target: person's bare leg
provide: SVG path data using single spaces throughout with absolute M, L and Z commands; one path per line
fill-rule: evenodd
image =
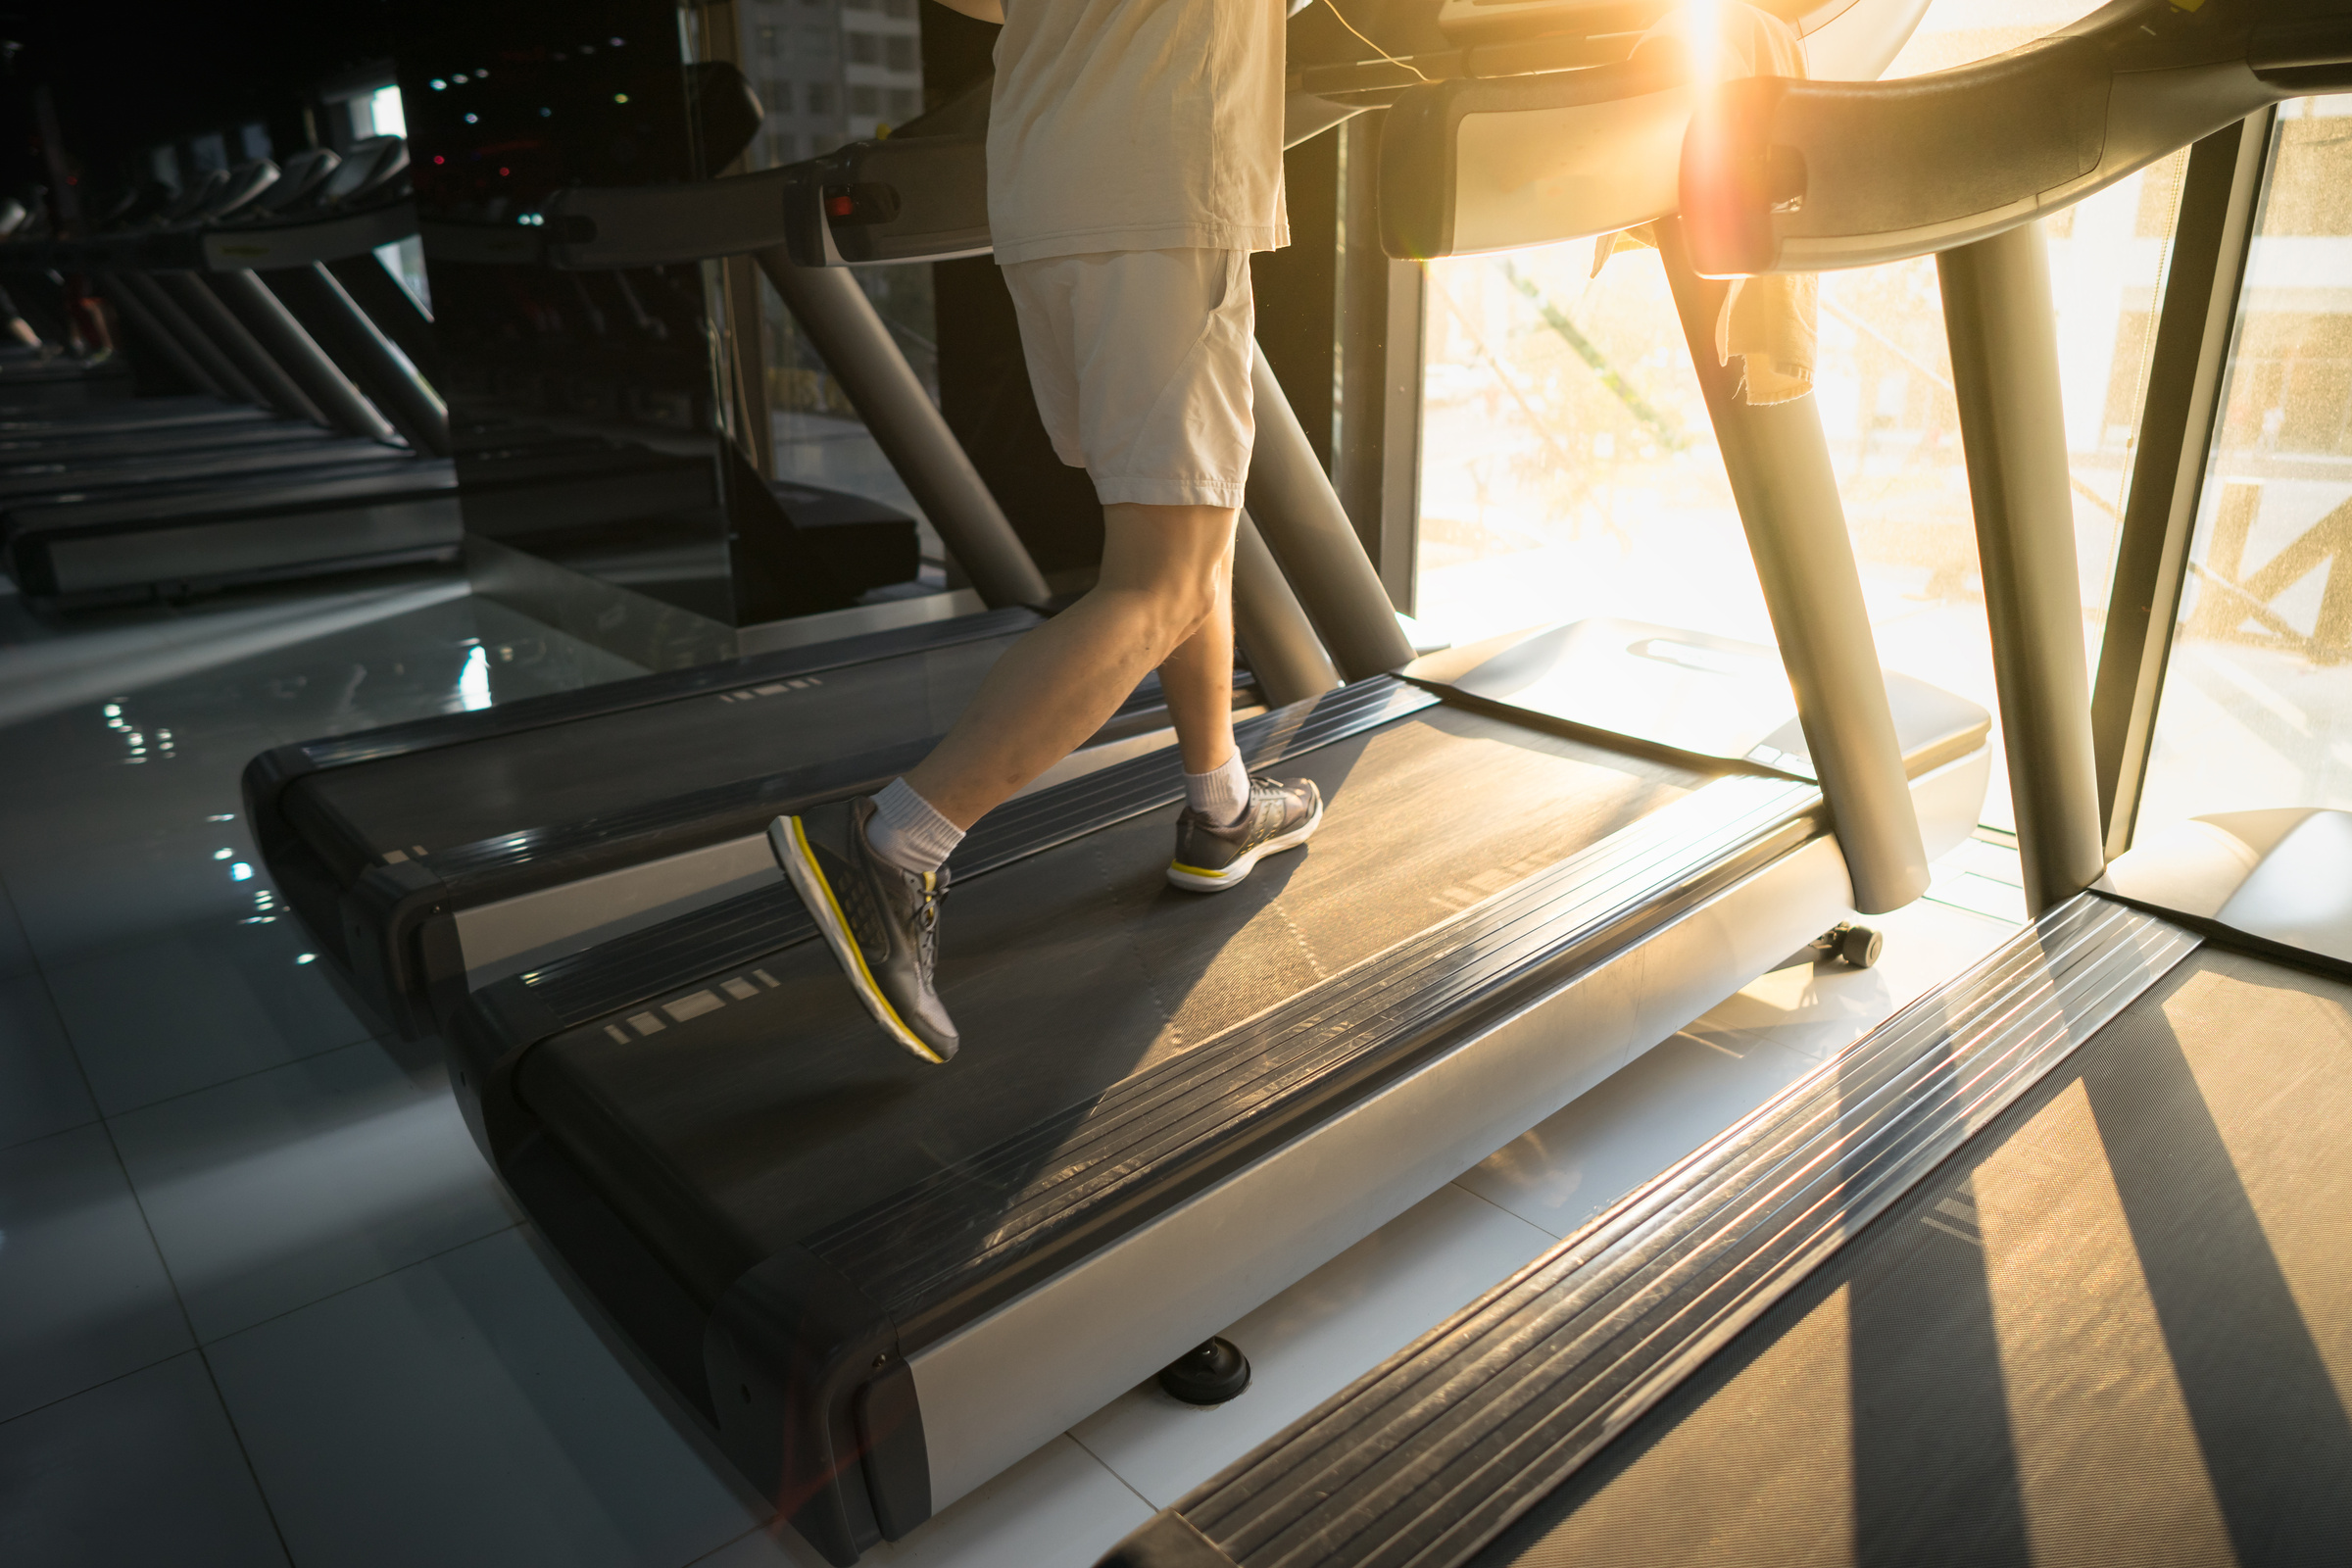
M 1098 585 L 1077 603 L 1019 640 L 999 662 L 948 735 L 906 778 L 906 785 L 952 824 L 963 830 L 1087 740 L 1110 716 L 1149 671 L 1162 663 L 1230 599 L 1225 588 L 1237 513 L 1229 508 L 1122 505 L 1105 506 L 1105 547 Z
M 1234 653 L 1232 591 L 1233 553 L 1230 541 L 1217 575 L 1217 604 L 1207 619 L 1159 665 L 1162 690 L 1177 733 L 1185 772 L 1198 775 L 1222 767 L 1235 752 L 1232 719 L 1232 683 Z
M 36 331 L 22 318 L 11 318 L 7 325 L 7 331 L 23 345 L 37 347 L 41 346 L 41 340 Z

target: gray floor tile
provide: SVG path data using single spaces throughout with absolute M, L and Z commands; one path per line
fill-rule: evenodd
M 510 1230 L 266 1323 L 208 1348 L 218 1379 L 295 1559 L 306 1568 L 439 1568 L 682 1564 L 743 1535 L 764 1516 L 682 1435 L 614 1359 L 518 1230 Z
M 860 1568 L 1088 1568 L 1123 1537 L 1149 1520 L 1153 1510 L 1072 1440 L 1061 1436 L 896 1543 L 879 1544 L 860 1557 Z M 703 1568 L 824 1568 L 825 1559 L 788 1529 L 773 1533 L 763 1529 L 741 1537 L 692 1565 Z
M 1069 1434 L 1155 1508 L 1167 1506 L 1550 1247 L 1555 1238 L 1456 1186 L 1447 1186 L 1224 1331 L 1252 1362 L 1252 1383 L 1238 1398 L 1208 1410 L 1181 1404 L 1150 1382 L 1130 1391 L 1073 1428 Z
M 1555 1236 L 1566 1236 L 1631 1190 L 1658 1174 L 1815 1065 L 1793 1052 L 1757 1039 L 1705 1044 L 1687 1031 L 1661 1043 L 1459 1178 L 1460 1185 Z
M 25 927 L 29 947 L 50 969 L 150 943 L 184 928 L 280 913 L 275 892 L 232 799 L 204 802 L 220 809 L 205 812 L 146 810 L 115 814 L 123 819 L 105 829 L 84 826 L 10 850 L 0 864 Z
M 0 888 L 0 1149 L 94 1121 L 98 1115 L 78 1063 L 4 888 Z
M 125 694 L 122 701 L 92 705 L 0 733 L 0 742 L 27 761 L 0 773 L 0 806 L 7 807 L 11 823 L 2 843 L 11 850 L 63 830 L 110 829 L 149 812 L 190 806 L 200 810 L 234 808 L 238 778 L 247 759 L 274 743 L 274 732 L 253 715 L 226 716 L 204 731 L 191 731 L 137 694 Z
M 233 920 L 187 927 L 160 939 L 51 968 L 52 993 L 103 1111 L 112 1114 L 369 1038 L 371 1029 L 342 1000 L 297 923 L 283 917 L 270 925 L 252 925 Z
M 194 1342 L 103 1126 L 91 1125 L 0 1152 L 0 1420 L 15 1416 L 188 1349 Z
M 2029 917 L 2022 889 L 2008 882 L 1990 877 L 1974 870 L 1965 870 L 1938 878 L 1925 896 L 1930 900 L 2011 924 L 2021 924 Z
M 0 975 L 0 1150 L 94 1121 L 98 1113 L 42 978 L 21 970 Z
M 485 600 L 467 599 L 368 625 L 305 647 L 300 659 L 236 670 L 247 706 L 289 742 L 339 734 L 601 683 L 644 672 L 642 667 Z
M 34 1568 L 88 1568 L 169 1564 L 172 1568 L 258 1568 L 287 1560 L 200 1355 L 190 1351 L 0 1425 L 0 1561 Z
M 200 1341 L 213 1340 L 508 1227 L 517 1219 L 473 1145 L 445 1083 L 416 1084 L 370 1041 L 122 1114 L 112 1122 L 117 1146 Z
M 1745 1040 L 1766 1040 L 1815 1062 L 1826 1061 L 1921 994 L 1969 966 L 2011 933 L 2015 926 L 1925 899 L 1887 915 L 1868 917 L 1885 938 L 1882 958 L 1869 970 L 1857 970 L 1838 961 L 1794 965 L 1763 976 L 1688 1027 L 1691 1037 L 1746 1054 Z
M 19 641 L 0 649 L 0 726 L 21 724 L 145 691 L 161 691 L 174 703 L 172 713 L 191 717 L 225 684 L 224 669 L 288 659 L 290 649 L 464 595 L 464 577 L 445 567 L 437 572 L 381 578 L 350 586 L 308 584 L 282 591 L 242 593 L 177 612 L 81 615 L 62 637 Z

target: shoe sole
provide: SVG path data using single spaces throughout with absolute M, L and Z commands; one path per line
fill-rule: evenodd
M 908 1053 L 931 1064 L 945 1064 L 948 1058 L 926 1043 L 905 1023 L 873 978 L 858 946 L 849 932 L 837 899 L 815 858 L 800 818 L 785 815 L 771 823 L 768 836 L 779 862 L 864 1006 L 889 1037 Z
M 1186 891 L 1204 893 L 1222 892 L 1240 884 L 1263 858 L 1303 845 L 1319 826 L 1324 808 L 1319 800 L 1315 810 L 1300 827 L 1252 849 L 1220 871 L 1189 866 L 1172 860 L 1165 875 L 1173 886 Z

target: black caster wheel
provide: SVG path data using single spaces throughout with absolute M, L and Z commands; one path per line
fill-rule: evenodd
M 1876 963 L 1881 956 L 1884 944 L 1884 934 L 1873 928 L 1850 924 L 1843 927 L 1839 936 L 1838 953 L 1845 963 L 1856 969 L 1868 969 Z
M 1215 1406 L 1238 1396 L 1250 1382 L 1251 1370 L 1246 1355 L 1231 1342 L 1220 1337 L 1208 1340 L 1163 1369 L 1156 1378 L 1162 1390 L 1177 1400 L 1200 1406 Z

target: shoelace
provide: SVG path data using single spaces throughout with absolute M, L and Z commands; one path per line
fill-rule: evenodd
M 1244 836 L 1246 843 L 1254 838 L 1263 828 L 1272 825 L 1270 818 L 1277 817 L 1285 798 L 1285 790 L 1281 782 L 1270 777 L 1251 774 L 1250 778 L 1250 797 Z
M 918 923 L 918 963 L 925 974 L 935 971 L 938 949 L 938 924 L 940 907 L 951 888 L 942 881 L 920 895 L 915 912 Z

